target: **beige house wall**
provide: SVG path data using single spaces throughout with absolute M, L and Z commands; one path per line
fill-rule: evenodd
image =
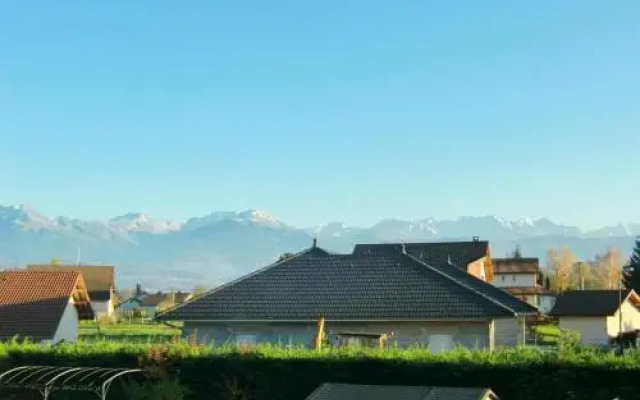
M 622 306 L 622 332 L 628 332 L 640 329 L 640 311 L 627 299 Z M 609 337 L 616 337 L 619 335 L 620 317 L 620 309 L 612 316 L 606 318 L 607 328 L 607 333 Z
M 602 316 L 596 317 L 559 317 L 559 328 L 562 330 L 568 330 L 576 332 L 580 335 L 580 342 L 586 345 L 607 345 L 609 341 L 609 336 L 607 330 L 606 317 Z

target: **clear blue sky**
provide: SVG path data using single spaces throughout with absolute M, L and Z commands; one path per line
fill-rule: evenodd
M 300 227 L 335 220 L 364 226 L 384 217 L 456 217 L 461 215 L 542 216 L 586 227 L 640 219 L 640 0 L 441 1 L 335 0 L 313 1 L 160 1 L 0 0 L 0 204 L 27 203 L 48 214 L 100 219 L 136 210 L 176 220 L 217 210 L 263 208 Z

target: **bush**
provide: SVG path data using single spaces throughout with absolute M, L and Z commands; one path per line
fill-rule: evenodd
M 271 346 L 259 346 L 249 351 L 239 351 L 237 347 L 215 348 L 191 345 L 181 340 L 169 345 L 135 345 L 123 343 L 98 342 L 45 346 L 14 341 L 0 345 L 0 365 L 8 366 L 31 365 L 74 365 L 128 367 L 144 367 L 152 379 L 157 381 L 177 399 L 302 400 L 323 382 L 344 382 L 374 384 L 460 386 L 491 387 L 502 399 L 585 399 L 640 398 L 640 388 L 636 382 L 640 371 L 640 352 L 629 352 L 623 357 L 617 357 L 610 352 L 598 352 L 567 344 L 558 354 L 544 352 L 531 348 L 502 350 L 491 353 L 460 348 L 440 354 L 433 354 L 424 348 L 378 350 L 374 349 L 324 349 L 317 351 L 300 348 L 283 348 Z M 158 393 L 155 386 L 148 386 L 147 394 Z

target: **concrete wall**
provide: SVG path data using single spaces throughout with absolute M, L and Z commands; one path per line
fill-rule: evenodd
M 495 338 L 495 348 L 515 347 L 524 344 L 525 330 L 524 319 L 520 318 L 500 318 L 495 320 L 494 324 Z
M 539 305 L 538 307 L 541 312 L 545 314 L 548 314 L 551 310 L 555 304 L 556 298 L 554 295 L 550 295 L 546 294 L 544 295 L 540 295 L 539 298 Z
M 627 332 L 640 329 L 640 311 L 628 300 L 622 304 L 622 331 Z M 613 316 L 607 317 L 607 332 L 610 337 L 615 337 L 619 335 L 620 315 L 619 309 Z
M 97 318 L 105 317 L 106 316 L 110 317 L 114 315 L 114 305 L 112 300 L 107 301 L 91 301 L 91 305 Z
M 470 322 L 376 322 L 360 323 L 354 322 L 335 322 L 327 321 L 325 331 L 330 342 L 335 342 L 337 333 L 367 333 L 392 334 L 389 344 L 403 347 L 415 345 L 424 346 L 429 346 L 430 338 L 436 335 L 441 339 L 443 335 L 452 337 L 452 343 L 471 348 L 485 349 L 489 346 L 488 333 L 489 335 L 488 322 L 484 321 Z M 185 322 L 184 329 L 184 336 L 189 339 L 197 339 L 199 342 L 221 344 L 235 343 L 237 337 L 246 339 L 248 335 L 254 335 L 257 343 L 270 343 L 285 346 L 310 346 L 316 331 L 316 322 L 302 323 L 199 323 Z
M 530 288 L 536 286 L 536 274 L 525 274 L 495 273 L 493 282 L 491 283 L 498 287 L 515 287 Z
M 56 343 L 62 340 L 74 342 L 78 339 L 79 318 L 77 310 L 72 301 L 70 301 L 66 306 L 53 339 L 53 342 Z
M 559 328 L 565 330 L 569 330 L 577 332 L 580 336 L 580 339 L 583 344 L 590 345 L 607 345 L 609 341 L 609 337 L 607 331 L 606 317 L 602 316 L 603 317 L 559 317 Z

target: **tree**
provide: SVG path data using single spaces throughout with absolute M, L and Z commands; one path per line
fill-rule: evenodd
M 623 268 L 623 280 L 624 286 L 628 289 L 640 290 L 640 236 L 638 236 L 635 241 L 635 246 L 629 261 L 627 265 Z
M 281 262 L 291 258 L 295 256 L 294 255 L 293 253 L 284 253 L 279 257 L 278 262 Z
M 615 248 L 609 248 L 604 255 L 596 257 L 597 268 L 596 272 L 597 286 L 602 289 L 616 289 L 620 285 L 622 262 L 622 256 L 619 250 Z
M 572 281 L 573 267 L 576 262 L 576 258 L 567 246 L 565 246 L 560 249 L 560 253 L 554 248 L 549 249 L 547 255 L 547 266 L 549 273 L 551 290 L 556 293 L 560 293 L 569 289 L 576 283 Z
M 522 253 L 520 245 L 516 245 L 516 246 L 512 254 L 511 255 L 512 258 L 517 259 L 521 259 L 522 257 Z
M 192 298 L 198 298 L 205 294 L 208 290 L 207 288 L 201 285 L 195 285 L 192 291 Z

